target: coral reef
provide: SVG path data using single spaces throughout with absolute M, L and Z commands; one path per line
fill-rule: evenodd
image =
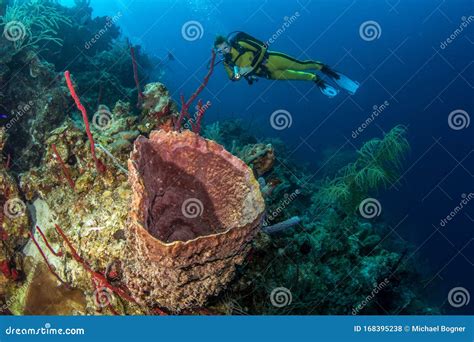
M 237 264 L 242 262 L 249 248 L 250 241 L 257 233 L 264 207 L 257 182 L 245 164 L 229 154 L 215 143 L 206 141 L 190 132 L 176 133 L 163 129 L 152 134 L 151 139 L 167 133 L 180 143 L 157 144 L 155 162 L 165 154 L 182 168 L 183 180 L 188 174 L 195 174 L 192 184 L 196 192 L 201 181 L 206 185 L 201 192 L 203 196 L 208 193 L 213 200 L 205 203 L 212 215 L 194 225 L 196 233 L 205 235 L 200 238 L 188 235 L 194 230 L 178 229 L 175 223 L 164 222 L 173 215 L 157 215 L 165 221 L 155 223 L 165 229 L 174 228 L 171 240 L 186 239 L 200 241 L 196 243 L 173 242 L 162 236 L 163 245 L 183 243 L 183 255 L 190 253 L 196 256 L 195 262 L 202 265 L 186 276 L 195 280 L 181 290 L 172 282 L 144 297 L 145 283 L 140 283 L 149 270 L 136 277 L 123 278 L 127 259 L 136 263 L 126 270 L 143 269 L 146 258 L 133 248 L 124 248 L 136 245 L 125 240 L 125 232 L 129 232 L 128 215 L 129 198 L 140 193 L 131 189 L 127 181 L 126 162 L 138 134 L 146 134 L 160 123 L 157 117 L 172 121 L 177 116 L 167 91 L 162 85 L 149 85 L 144 95 L 143 111 L 139 118 L 129 113 L 130 104 L 118 101 L 111 113 L 105 105 L 100 107 L 98 115 L 111 115 L 104 127 L 101 120 L 92 120 L 90 134 L 94 134 L 97 157 L 107 166 L 102 173 L 96 169 L 84 127 L 68 119 L 59 127 L 53 130 L 45 140 L 46 152 L 39 165 L 20 175 L 20 187 L 26 198 L 34 207 L 34 221 L 39 228 L 30 233 L 31 239 L 23 249 L 30 276 L 23 292 L 10 306 L 19 314 L 30 312 L 31 293 L 38 293 L 30 287 L 40 279 L 45 279 L 67 293 L 67 288 L 82 290 L 84 298 L 75 295 L 70 307 L 63 307 L 62 313 L 79 311 L 83 313 L 132 313 L 157 312 L 162 306 L 174 311 L 202 306 L 210 295 L 219 293 L 233 277 Z M 172 266 L 185 262 L 177 256 L 179 250 L 173 247 L 167 260 Z M 199 160 L 198 150 L 203 157 L 201 164 L 190 163 L 188 159 L 193 150 L 197 153 L 194 161 Z M 220 252 L 211 255 L 202 248 L 220 245 Z M 113 282 L 106 277 L 111 266 L 115 269 Z M 125 284 L 129 286 L 137 301 L 129 296 Z M 225 194 L 229 199 L 226 204 L 219 201 Z M 198 165 L 208 169 L 185 169 Z M 97 299 L 105 296 L 107 300 L 105 305 Z M 176 276 L 184 274 L 179 268 L 174 271 Z M 170 266 L 162 272 L 170 273 L 174 268 Z M 156 277 L 145 277 L 146 281 L 156 281 Z M 157 115 L 156 111 L 162 112 L 166 108 L 166 115 Z M 204 177 L 215 177 L 206 181 Z
M 31 47 L 37 48 L 39 43 L 43 43 L 51 42 L 61 46 L 63 41 L 57 36 L 60 24 L 70 25 L 71 21 L 67 16 L 63 15 L 53 3 L 49 1 L 30 1 L 26 2 L 14 0 L 11 5 L 8 5 L 4 15 L 0 17 L 0 25 L 4 26 L 4 35 L 13 43 L 15 55 L 22 50 Z
M 117 167 L 101 150 L 97 150 L 98 155 L 107 165 L 107 170 L 102 174 L 97 172 L 94 162 L 90 155 L 90 150 L 85 132 L 74 125 L 69 119 L 62 126 L 52 131 L 46 142 L 47 152 L 40 165 L 21 175 L 20 184 L 27 200 L 32 202 L 35 208 L 35 223 L 42 228 L 47 240 L 54 250 L 63 249 L 64 256 L 58 257 L 51 253 L 37 230 L 32 233 L 44 253 L 48 262 L 62 280 L 72 288 L 80 289 L 86 294 L 87 304 L 84 309 L 84 313 L 95 313 L 99 310 L 104 311 L 107 307 L 98 306 L 94 298 L 96 287 L 92 286 L 90 270 L 104 274 L 108 266 L 119 260 L 123 260 L 124 240 L 122 236 L 127 216 L 127 210 L 130 193 L 126 175 L 119 171 Z M 54 231 L 55 224 L 63 228 L 65 234 L 83 260 L 88 260 L 90 267 L 89 271 L 68 252 L 62 238 Z M 32 263 L 45 264 L 31 240 L 25 248 Z M 64 162 L 75 185 L 73 189 L 69 186 L 61 165 L 55 159 L 56 152 Z M 117 160 L 125 165 L 128 155 L 127 151 L 116 155 Z M 115 296 L 111 294 L 111 301 Z M 56 146 L 56 151 L 51 147 Z
M 272 169 L 260 179 L 262 188 L 272 187 L 272 191 L 266 197 L 267 214 L 263 230 L 273 235 L 260 234 L 255 241 L 249 257 L 239 271 L 240 276 L 224 294 L 212 302 L 211 309 L 228 314 L 251 314 L 256 312 L 262 314 L 368 314 L 405 313 L 430 314 L 437 311 L 420 301 L 414 283 L 420 282 L 413 265 L 405 259 L 407 250 L 389 250 L 379 233 L 384 230 L 384 222 L 369 223 L 359 217 L 354 211 L 353 204 L 342 197 L 327 197 L 326 187 L 331 181 L 324 182 L 312 181 L 306 170 L 285 159 L 285 150 L 275 141 L 275 151 L 282 163 L 276 163 Z M 358 159 L 342 169 L 358 170 L 366 178 L 353 201 L 365 196 L 385 183 L 379 177 L 373 178 L 370 170 L 393 170 L 384 177 L 393 181 L 396 170 L 400 170 L 402 157 L 408 149 L 405 129 L 399 125 L 381 139 L 374 139 L 363 146 L 360 150 Z M 292 297 L 290 305 L 275 306 L 270 299 L 273 291 L 284 287 Z M 236 131 L 236 125 L 232 122 L 215 125 L 210 132 L 215 132 L 218 126 L 218 136 L 226 137 L 229 133 L 222 127 L 229 127 L 231 133 Z M 361 305 L 374 288 L 383 287 L 375 299 L 362 307 Z M 247 141 L 248 131 L 241 136 Z M 237 136 L 231 140 L 240 141 Z M 347 177 L 347 184 L 352 184 Z M 344 208 L 352 209 L 345 212 Z
M 182 133 L 157 131 L 151 134 L 150 139 L 138 138 L 129 162 L 130 178 L 133 194 L 130 224 L 127 230 L 129 254 L 125 270 L 126 284 L 137 301 L 148 306 L 160 305 L 174 311 L 203 306 L 209 297 L 218 294 L 233 277 L 237 265 L 242 263 L 250 247 L 250 243 L 258 231 L 265 205 L 258 189 L 258 184 L 250 170 L 243 162 L 232 156 L 215 142 L 207 141 L 188 131 Z
M 348 151 L 329 164 L 330 150 L 322 153 L 325 179 L 318 179 L 299 163 L 289 159 L 285 144 L 275 139 L 260 139 L 251 133 L 252 123 L 237 120 L 214 123 L 204 128 L 205 139 L 199 136 L 203 115 L 211 104 L 201 102 L 198 98 L 212 75 L 215 55 L 201 85 L 186 101 L 182 95 L 180 111 L 161 82 L 146 83 L 153 62 L 141 49 L 121 37 L 115 18 L 93 17 L 88 0 L 77 0 L 74 7 L 68 9 L 55 1 L 35 0 L 35 11 L 28 11 L 31 2 L 10 1 L 10 8 L 0 3 L 0 27 L 5 31 L 14 19 L 24 22 L 26 36 L 16 41 L 0 40 L 0 108 L 2 112 L 0 135 L 0 296 L 1 312 L 8 314 L 160 314 L 171 313 L 200 314 L 206 310 L 219 314 L 336 314 L 437 313 L 416 297 L 417 274 L 406 259 L 408 250 L 390 248 L 383 234 L 386 225 L 383 216 L 369 222 L 358 215 L 357 208 L 363 199 L 395 182 L 409 147 L 406 128 L 397 126 L 380 139 L 373 139 L 362 146 L 354 157 Z M 284 307 L 275 306 L 269 298 L 274 290 L 283 287 L 290 291 L 294 302 Z M 378 284 L 385 285 L 373 302 L 360 305 Z M 76 58 L 78 44 L 85 44 L 85 52 Z M 74 79 L 62 74 L 67 62 Z M 190 113 L 197 99 L 196 113 Z M 104 28 L 100 39 L 93 38 Z
M 26 205 L 23 200 L 15 180 L 7 169 L 5 164 L 0 163 L 0 263 L 0 299 L 4 300 L 18 289 L 24 279 L 24 265 L 21 250 L 21 246 L 25 243 L 27 235 L 27 228 L 29 225 L 30 219 L 28 215 Z M 0 128 L 0 154 L 7 138 L 4 128 Z M 4 312 L 7 308 L 3 307 L 0 312 Z
M 70 112 L 72 101 L 61 75 L 56 72 L 66 67 L 78 78 L 74 79 L 80 86 L 76 89 L 89 113 L 94 113 L 101 103 L 111 107 L 119 100 L 135 101 L 135 86 L 132 61 L 125 41 L 118 40 L 120 32 L 116 24 L 121 14 L 114 18 L 102 17 L 92 18 L 92 9 L 87 1 L 77 1 L 74 7 L 68 8 L 50 0 L 39 0 L 32 2 L 11 2 L 9 8 L 0 18 L 0 29 L 6 32 L 10 27 L 13 36 L 11 40 L 0 39 L 0 110 L 10 115 L 5 119 L 1 119 L 12 137 L 5 148 L 14 161 L 11 166 L 17 171 L 25 171 L 38 164 L 44 153 L 44 144 L 51 128 L 58 127 L 63 122 L 65 114 Z M 142 53 L 139 46 L 134 46 L 136 62 L 139 66 L 137 71 L 141 81 L 146 81 L 146 73 L 154 68 L 151 61 Z M 90 37 L 91 43 L 84 47 L 84 37 Z M 16 22 L 22 23 L 20 27 L 10 24 Z M 101 32 L 100 39 L 95 39 L 97 32 Z M 78 47 L 84 53 L 77 55 Z M 38 48 L 38 38 L 41 43 Z

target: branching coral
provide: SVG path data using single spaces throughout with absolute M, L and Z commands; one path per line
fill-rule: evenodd
M 15 51 L 18 52 L 29 47 L 36 47 L 41 42 L 51 42 L 62 46 L 62 40 L 57 37 L 58 31 L 60 24 L 71 25 L 71 20 L 58 11 L 58 7 L 54 5 L 51 1 L 43 0 L 33 0 L 26 2 L 15 0 L 6 10 L 5 15 L 0 17 L 0 25 L 4 26 L 4 35 L 13 43 Z
M 355 209 L 366 196 L 368 192 L 382 187 L 386 187 L 396 181 L 397 177 L 402 166 L 403 157 L 409 149 L 409 144 L 405 137 L 407 129 L 403 126 L 396 126 L 381 139 L 373 139 L 364 144 L 358 152 L 358 159 L 341 169 L 335 178 L 326 180 L 316 196 L 316 200 L 321 209 L 333 204 L 340 205 L 343 210 L 348 214 L 352 213 Z

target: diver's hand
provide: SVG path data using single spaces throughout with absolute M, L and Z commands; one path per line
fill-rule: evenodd
M 241 69 L 237 66 L 234 66 L 233 71 L 233 75 L 232 79 L 235 81 L 236 81 L 240 80 L 242 76 L 240 70 Z
M 248 75 L 253 72 L 254 69 L 251 67 L 242 67 L 241 69 L 240 67 L 240 72 L 241 76 L 245 76 L 244 77 Z

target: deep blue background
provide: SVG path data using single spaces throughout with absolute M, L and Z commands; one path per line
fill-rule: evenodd
M 456 132 L 448 126 L 448 114 L 454 110 L 462 109 L 474 116 L 473 101 L 474 69 L 472 62 L 474 37 L 473 32 L 474 22 L 445 49 L 440 49 L 440 43 L 450 36 L 461 24 L 462 18 L 473 14 L 473 2 L 469 0 L 392 0 L 388 1 L 314 0 L 239 0 L 194 0 L 126 0 L 116 1 L 92 0 L 96 15 L 113 15 L 121 11 L 123 16 L 118 23 L 132 40 L 143 45 L 148 53 L 162 57 L 170 50 L 176 58 L 163 80 L 177 100 L 182 92 L 189 96 L 197 87 L 206 71 L 206 64 L 215 35 L 241 29 L 265 41 L 282 26 L 285 17 L 300 12 L 300 17 L 270 48 L 303 59 L 317 59 L 335 67 L 362 83 L 360 91 L 354 96 L 341 93 L 337 98 L 328 99 L 311 83 L 261 81 L 250 88 L 245 82 L 230 83 L 221 67 L 217 69 L 208 87 L 202 94 L 203 100 L 211 100 L 213 104 L 206 117 L 207 123 L 226 118 L 243 118 L 260 137 L 279 137 L 288 146 L 296 162 L 309 163 L 317 179 L 323 151 L 327 149 L 356 150 L 367 140 L 389 130 L 398 123 L 409 127 L 409 140 L 412 147 L 403 176 L 395 187 L 374 195 L 382 202 L 383 219 L 390 227 L 384 234 L 404 245 L 413 246 L 414 255 L 426 277 L 425 292 L 446 314 L 474 313 L 474 298 L 466 308 L 454 309 L 447 302 L 447 293 L 455 286 L 465 287 L 474 296 L 474 203 L 470 204 L 444 228 L 438 224 L 461 201 L 461 195 L 474 192 L 473 122 L 468 128 Z M 370 114 L 374 105 L 379 105 L 388 100 L 390 106 L 355 140 L 350 135 Z M 269 117 L 277 109 L 289 110 L 294 122 L 289 129 L 278 131 L 271 127 Z M 359 26 L 368 19 L 378 22 L 381 28 L 381 37 L 369 43 L 359 36 Z M 203 38 L 192 42 L 183 39 L 181 32 L 182 25 L 191 19 L 200 22 L 203 28 Z

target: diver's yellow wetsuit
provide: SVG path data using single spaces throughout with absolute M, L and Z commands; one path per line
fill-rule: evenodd
M 301 61 L 282 53 L 278 52 L 268 51 L 266 44 L 259 40 L 243 32 L 238 32 L 232 39 L 221 36 L 216 37 L 215 46 L 218 51 L 223 54 L 223 60 L 225 69 L 230 79 L 234 81 L 240 80 L 243 76 L 250 84 L 259 77 L 276 80 L 298 80 L 315 82 L 321 92 L 328 97 L 334 97 L 340 92 L 316 74 L 319 70 L 334 83 L 346 91 L 353 96 L 361 84 L 352 80 L 343 74 L 332 69 L 328 66 L 320 62 L 311 60 Z
M 314 70 L 318 71 L 325 67 L 323 63 L 311 60 L 301 61 L 282 53 L 270 51 L 268 51 L 264 43 L 244 33 L 239 33 L 233 40 L 230 53 L 224 58 L 224 66 L 230 79 L 234 79 L 234 66 L 236 66 L 241 70 L 247 70 L 251 67 L 251 71 L 246 75 L 258 76 L 276 80 L 297 80 L 318 82 L 319 77 L 315 74 L 307 70 Z

